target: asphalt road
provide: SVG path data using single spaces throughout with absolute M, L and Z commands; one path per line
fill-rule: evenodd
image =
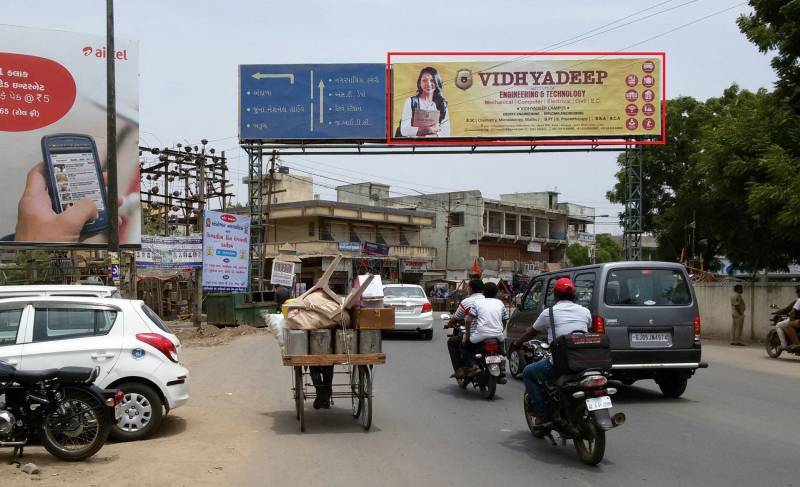
M 198 364 L 195 379 L 213 367 L 215 377 L 228 378 L 223 386 L 232 389 L 251 388 L 251 394 L 230 413 L 255 417 L 251 424 L 262 424 L 257 435 L 249 436 L 248 460 L 229 482 L 256 485 L 393 486 L 587 485 L 598 486 L 751 486 L 798 486 L 800 447 L 800 424 L 798 414 L 800 392 L 800 362 L 783 362 L 784 374 L 771 373 L 765 360 L 758 369 L 712 361 L 710 368 L 697 372 L 682 399 L 664 399 L 653 382 L 645 381 L 621 389 L 614 398 L 615 410 L 627 414 L 627 424 L 608 433 L 605 459 L 597 468 L 581 465 L 571 442 L 556 446 L 530 436 L 522 412 L 523 383 L 513 380 L 500 387 L 493 402 L 481 398 L 477 390 L 460 390 L 449 376 L 451 372 L 443 332 L 438 328 L 432 342 L 404 336 L 383 341 L 388 364 L 375 367 L 373 430 L 366 432 L 350 417 L 350 401 L 339 400 L 331 410 L 314 411 L 306 402 L 306 433 L 299 432 L 290 391 L 290 368 L 281 366 L 278 349 L 270 336 L 245 337 L 215 352 L 215 360 Z

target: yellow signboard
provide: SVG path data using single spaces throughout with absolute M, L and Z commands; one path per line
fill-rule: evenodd
M 516 139 L 546 137 L 565 137 L 569 138 L 661 136 L 662 79 L 660 56 L 610 59 L 529 59 L 512 61 L 392 63 L 392 138 L 467 138 Z

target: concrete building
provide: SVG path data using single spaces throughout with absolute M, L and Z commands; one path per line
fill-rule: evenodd
M 594 225 L 596 217 L 594 208 L 572 203 L 558 203 L 558 207 L 567 212 L 567 246 L 571 245 L 575 243 L 587 247 L 589 257 L 593 259 L 596 251 L 596 246 L 595 229 Z M 590 224 L 592 227 L 592 232 L 587 231 Z
M 289 168 L 282 167 L 274 173 L 272 191 L 272 204 L 311 200 L 315 198 L 313 191 L 313 178 L 310 176 L 302 176 L 289 173 Z M 267 195 L 269 184 L 270 176 L 266 173 L 263 177 L 262 191 L 265 205 L 267 202 Z M 243 183 L 249 185 L 250 182 L 249 177 L 243 177 Z

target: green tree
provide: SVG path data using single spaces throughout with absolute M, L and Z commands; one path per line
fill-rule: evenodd
M 601 263 L 618 261 L 622 260 L 622 250 L 619 244 L 609 234 L 600 234 L 596 236 L 595 251 L 596 263 Z
M 573 243 L 567 247 L 566 252 L 566 256 L 571 266 L 582 266 L 591 263 L 591 261 L 587 247 L 577 243 Z
M 742 15 L 737 19 L 737 23 L 742 33 L 764 53 L 775 51 L 775 56 L 771 59 L 771 64 L 777 75 L 776 92 L 780 98 L 792 108 L 795 114 L 800 114 L 800 0 L 750 0 L 749 4 L 755 9 L 751 15 Z

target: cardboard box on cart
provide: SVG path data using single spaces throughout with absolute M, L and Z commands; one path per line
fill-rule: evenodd
M 394 308 L 359 308 L 352 311 L 352 320 L 354 328 L 359 329 L 382 329 L 391 330 L 395 328 L 395 317 Z

